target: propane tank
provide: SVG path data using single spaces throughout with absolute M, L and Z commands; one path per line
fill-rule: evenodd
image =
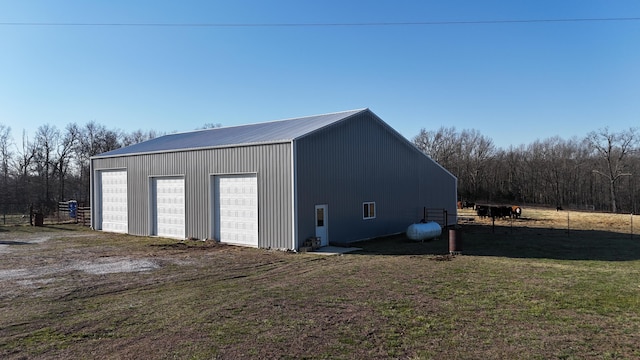
M 411 225 L 407 228 L 406 234 L 409 239 L 413 240 L 422 241 L 439 237 L 442 231 L 441 226 L 437 222 L 433 222 L 419 223 L 415 223 Z

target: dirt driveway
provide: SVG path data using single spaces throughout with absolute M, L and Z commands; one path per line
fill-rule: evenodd
M 0 284 L 14 281 L 18 285 L 29 287 L 53 281 L 57 277 L 73 271 L 80 271 L 96 275 L 100 274 L 147 271 L 159 268 L 158 264 L 151 259 L 122 257 L 118 258 L 105 257 L 101 254 L 104 249 L 93 247 L 93 251 L 88 252 L 88 247 L 82 251 L 66 251 L 54 253 L 50 251 L 56 248 L 61 244 L 51 244 L 51 241 L 74 238 L 96 239 L 101 233 L 77 232 L 63 230 L 61 231 L 49 231 L 42 233 L 0 233 L 0 256 L 3 262 L 0 266 Z M 6 290 L 6 286 L 0 285 L 0 290 Z
M 21 231 L 0 232 L 0 291 L 4 300 L 22 296 L 44 296 L 44 292 L 56 289 L 45 285 L 72 280 L 77 280 L 86 276 L 125 273 L 149 272 L 171 264 L 185 264 L 185 259 L 166 252 L 166 256 L 159 256 L 153 247 L 135 248 L 123 251 L 121 245 L 116 246 L 109 240 L 118 239 L 119 235 L 94 232 L 87 229 L 74 226 L 62 226 L 58 227 L 34 228 L 22 228 Z M 179 241 L 164 239 L 155 239 L 159 246 L 176 249 L 180 247 Z M 94 281 L 99 282 L 99 278 L 94 277 Z

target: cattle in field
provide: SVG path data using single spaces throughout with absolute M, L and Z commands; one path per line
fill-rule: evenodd
M 475 205 L 476 215 L 482 218 L 488 217 L 501 219 L 510 218 L 520 218 L 522 211 L 519 206 L 502 206 L 480 205 Z
M 476 215 L 482 218 L 491 216 L 490 215 L 490 207 L 485 205 L 475 205 Z
M 462 207 L 465 208 L 475 208 L 475 203 L 471 202 L 465 200 L 465 201 L 462 202 Z
M 518 206 L 502 206 L 480 205 L 475 205 L 475 208 L 477 216 L 483 218 L 488 217 L 501 219 L 510 218 L 520 218 L 522 213 L 522 209 Z
M 506 206 L 491 206 L 490 209 L 490 217 L 495 218 L 506 218 L 511 216 L 511 208 Z
M 458 201 L 457 204 L 458 209 L 462 209 L 469 208 L 475 209 L 475 203 L 467 201 L 468 200 L 461 200 L 463 201 Z

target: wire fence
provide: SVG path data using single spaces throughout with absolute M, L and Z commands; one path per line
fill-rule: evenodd
M 430 222 L 432 221 L 437 223 L 446 228 L 447 227 L 456 223 L 456 213 L 450 214 L 446 209 L 440 208 L 431 208 L 423 207 L 422 222 Z
M 0 209 L 0 223 L 4 225 L 13 225 L 30 224 L 30 204 L 3 203 Z
M 72 201 L 66 201 L 64 202 L 59 202 L 56 210 L 49 213 L 40 210 L 38 206 L 34 206 L 30 204 L 26 204 L 6 203 L 0 204 L 0 225 L 41 225 L 45 223 L 75 223 L 90 227 L 91 221 L 91 208 Z
M 490 225 L 493 231 L 496 227 L 509 228 L 513 231 L 520 228 L 528 229 L 533 228 L 543 228 L 561 231 L 568 237 L 573 236 L 579 236 L 582 231 L 597 231 L 615 234 L 628 235 L 632 238 L 639 234 L 640 220 L 632 213 L 614 213 L 583 211 L 569 211 L 558 208 L 557 210 L 543 209 L 524 209 L 522 217 L 507 216 L 503 217 L 491 216 L 472 210 L 458 210 L 457 223 L 461 225 Z

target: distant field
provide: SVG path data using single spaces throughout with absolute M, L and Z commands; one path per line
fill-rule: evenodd
M 523 220 L 501 220 L 475 219 L 459 229 L 464 248 L 461 256 L 448 256 L 447 232 L 439 239 L 422 243 L 397 236 L 357 244 L 363 250 L 341 256 L 288 253 L 220 245 L 212 243 L 98 233 L 73 225 L 38 228 L 20 226 L 0 227 L 0 359 L 46 358 L 231 359 L 247 358 L 324 359 L 640 359 L 640 235 L 630 233 L 631 216 L 568 212 L 551 210 L 523 208 Z M 473 212 L 461 212 L 462 216 L 473 217 Z
M 4 214 L 0 214 L 0 226 L 6 225 L 10 225 L 29 224 L 29 215 Z
M 521 219 L 514 220 L 514 226 L 523 227 L 531 227 L 555 229 L 571 229 L 583 231 L 586 230 L 599 230 L 631 234 L 632 229 L 634 234 L 640 234 L 640 216 L 632 216 L 629 214 L 621 214 L 601 213 L 581 211 L 561 210 L 559 211 L 541 208 L 528 208 L 524 207 Z M 476 216 L 476 212 L 471 209 L 460 209 L 458 212 L 459 216 L 468 217 L 474 217 L 475 220 L 485 224 L 492 223 L 490 218 L 481 219 Z M 496 220 L 496 224 L 507 226 L 511 225 L 511 219 Z

